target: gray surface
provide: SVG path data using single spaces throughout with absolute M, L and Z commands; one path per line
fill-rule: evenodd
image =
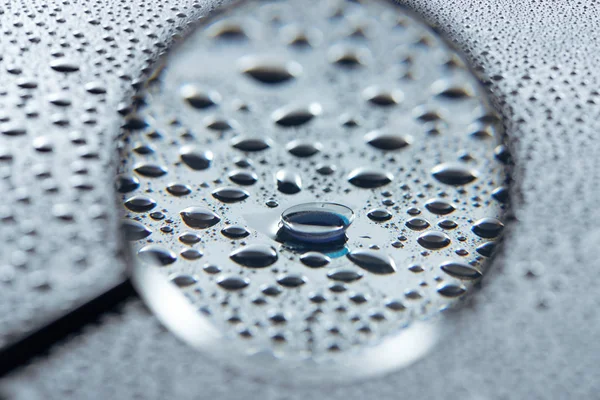
M 416 10 L 446 33 L 467 54 L 485 77 L 493 77 L 491 89 L 507 124 L 507 130 L 516 164 L 513 206 L 518 221 L 507 230 L 504 251 L 470 307 L 453 316 L 441 343 L 429 356 L 405 370 L 355 386 L 320 388 L 286 388 L 250 379 L 222 370 L 173 338 L 136 301 L 128 305 L 121 316 L 107 316 L 105 323 L 87 328 L 85 334 L 56 346 L 51 354 L 5 381 L 5 390 L 20 398 L 105 398 L 111 395 L 118 398 L 253 398 L 282 399 L 315 397 L 317 391 L 331 399 L 418 397 L 422 398 L 507 399 L 598 398 L 598 356 L 600 352 L 596 274 L 600 216 L 597 207 L 600 147 L 595 140 L 599 126 L 598 88 L 600 47 L 595 37 L 600 20 L 595 3 L 486 1 L 479 2 L 437 1 L 412 3 Z M 3 35 L 2 44 L 13 50 L 3 52 L 3 68 L 19 59 L 18 45 L 10 44 Z M 67 22 L 78 24 L 71 12 L 84 9 L 75 3 L 61 6 Z M 84 23 L 88 16 L 79 21 L 90 40 L 105 30 Z M 99 118 L 104 129 L 117 126 L 118 121 L 109 111 L 114 102 L 106 105 L 110 120 Z M 94 264 L 99 276 L 111 276 L 104 271 L 111 260 L 103 258 L 104 264 Z M 67 24 L 47 16 L 42 19 L 66 32 Z M 99 146 L 107 160 L 111 145 L 108 136 Z M 12 30 L 24 36 L 35 28 L 11 28 L 3 23 L 3 30 Z M 17 89 L 6 84 L 9 94 L 2 101 L 16 101 Z M 33 302 L 46 303 L 34 296 L 16 311 L 33 308 Z M 27 63 L 22 67 L 47 71 L 46 63 Z M 46 128 L 46 135 L 63 138 L 62 129 Z M 54 150 L 56 160 L 71 153 L 70 148 Z M 111 178 L 108 171 L 97 170 L 107 185 Z M 11 8 L 4 8 L 3 20 L 13 19 Z M 40 227 L 49 209 L 41 207 Z M 86 227 L 83 221 L 72 225 L 83 232 Z M 28 150 L 32 134 L 21 145 Z M 105 9 L 102 20 L 108 24 L 110 19 Z M 114 29 L 114 35 L 123 34 L 122 26 Z M 40 186 L 29 182 L 29 186 L 40 193 Z M 145 30 L 136 28 L 136 34 L 145 37 Z M 116 11 L 125 4 L 111 4 Z M 112 251 L 102 247 L 104 256 Z M 27 17 L 18 17 L 29 24 Z

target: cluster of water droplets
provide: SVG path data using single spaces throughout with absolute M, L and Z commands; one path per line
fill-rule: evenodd
M 134 111 L 126 118 L 121 145 L 122 162 L 116 184 L 127 213 L 123 228 L 141 261 L 160 271 L 184 292 L 187 298 L 225 334 L 283 354 L 310 354 L 317 357 L 376 342 L 413 321 L 427 318 L 457 302 L 481 277 L 503 228 L 501 220 L 507 198 L 505 167 L 509 155 L 500 143 L 501 125 L 469 69 L 452 49 L 421 22 L 386 3 L 348 3 L 331 9 L 330 3 L 313 2 L 309 7 L 291 1 L 273 3 L 249 2 L 206 22 L 165 60 L 156 76 L 147 83 Z

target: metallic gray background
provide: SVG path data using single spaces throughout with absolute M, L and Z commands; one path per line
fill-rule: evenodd
M 1 385 L 8 398 L 227 398 L 295 399 L 302 398 L 355 399 L 400 397 L 486 399 L 600 399 L 600 354 L 597 283 L 600 211 L 597 206 L 600 180 L 599 106 L 600 44 L 596 37 L 600 23 L 600 7 L 593 1 L 428 0 L 404 2 L 437 27 L 466 54 L 484 81 L 489 81 L 492 96 L 504 118 L 514 159 L 513 211 L 517 220 L 507 228 L 504 250 L 468 307 L 452 316 L 443 340 L 431 354 L 407 369 L 356 385 L 322 387 L 288 388 L 245 377 L 219 367 L 178 341 L 160 326 L 137 299 L 130 302 L 118 313 L 107 314 L 99 324 L 87 326 L 82 333 L 61 343 L 27 367 L 7 378 Z M 0 150 L 13 156 L 12 161 L 0 161 L 1 238 L 0 329 L 3 344 L 122 279 L 122 265 L 117 257 L 116 218 L 112 189 L 115 135 L 121 118 L 115 112 L 118 103 L 132 94 L 131 83 L 118 77 L 119 73 L 137 76 L 148 61 L 161 51 L 175 29 L 209 11 L 209 1 L 173 1 L 6 1 L 0 9 L 0 83 L 0 131 L 14 122 L 27 128 L 27 134 L 18 138 L 0 134 Z M 74 104 L 63 112 L 71 125 L 67 128 L 52 124 L 56 113 L 45 97 L 65 86 Z M 68 168 L 86 152 L 98 152 L 97 159 L 86 159 L 88 178 L 96 188 L 81 194 Z M 76 61 L 81 70 L 65 77 L 48 67 L 57 49 Z M 55 202 L 74 210 L 74 221 L 66 224 L 52 216 Z M 31 147 L 35 136 L 46 136 L 54 145 L 54 152 L 42 155 Z M 18 79 L 33 76 L 40 85 L 29 99 L 17 85 Z M 85 83 L 100 80 L 109 92 L 99 97 L 84 91 Z M 69 131 L 80 130 L 87 139 L 86 145 L 72 145 Z M 41 169 L 40 164 L 52 171 L 52 178 L 35 178 Z M 56 195 L 48 195 L 44 188 L 53 183 L 61 189 Z M 25 113 L 32 108 L 39 112 L 38 118 L 26 118 Z M 19 76 L 9 72 L 15 65 L 23 70 Z M 23 193 L 29 193 L 30 205 L 23 205 Z M 39 281 L 47 281 L 51 289 L 39 288 Z M 21 238 L 35 226 L 37 234 Z M 87 102 L 98 109 L 89 115 Z M 77 38 L 73 31 L 81 31 L 84 38 Z M 13 223 L 6 215 L 16 214 Z

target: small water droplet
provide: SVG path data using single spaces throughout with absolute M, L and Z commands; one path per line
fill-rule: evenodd
M 368 250 L 360 249 L 349 252 L 347 256 L 354 264 L 367 271 L 376 274 L 390 274 L 396 272 L 396 265 L 392 258 L 375 250 Z
M 432 250 L 435 250 L 443 248 L 449 245 L 451 242 L 450 238 L 442 232 L 433 231 L 429 231 L 420 235 L 417 240 L 419 244 L 425 248 Z
M 173 252 L 165 248 L 159 246 L 153 245 L 143 246 L 138 252 L 138 255 L 142 261 L 151 265 L 160 266 L 165 266 L 174 263 L 178 257 Z
M 364 275 L 358 272 L 341 268 L 343 269 L 336 269 L 328 272 L 327 277 L 333 280 L 342 282 L 349 283 L 360 280 Z
M 180 157 L 183 163 L 189 167 L 194 170 L 204 170 L 210 167 L 214 157 L 212 152 L 208 150 L 200 150 L 193 146 L 185 146 L 180 149 Z
M 439 215 L 446 215 L 452 213 L 457 208 L 452 204 L 440 199 L 431 199 L 425 203 L 425 206 L 431 213 Z
M 278 258 L 276 250 L 270 246 L 262 244 L 252 244 L 241 248 L 234 251 L 230 254 L 230 258 L 237 263 L 244 266 L 252 268 L 263 268 L 273 264 L 277 261 Z
M 236 170 L 231 172 L 228 176 L 231 181 L 237 184 L 244 186 L 249 186 L 254 184 L 258 181 L 258 177 L 255 172 L 240 170 Z
M 465 287 L 461 285 L 449 284 L 442 284 L 437 290 L 438 293 L 443 296 L 448 297 L 456 297 L 460 296 L 466 292 L 466 288 Z
M 172 282 L 177 286 L 181 288 L 188 287 L 194 285 L 197 281 L 197 279 L 190 275 L 177 275 L 171 279 L 171 283 Z
M 472 280 L 480 278 L 482 275 L 480 271 L 470 265 L 458 262 L 451 261 L 441 264 L 440 267 L 441 269 L 448 274 L 456 278 L 466 280 Z
M 212 192 L 212 196 L 222 202 L 227 203 L 233 203 L 243 201 L 249 197 L 249 193 L 241 188 L 233 187 L 222 187 L 216 189 Z
M 244 238 L 250 235 L 250 233 L 245 227 L 238 225 L 232 225 L 224 228 L 221 232 L 223 235 L 231 239 L 239 239 Z
M 286 194 L 295 194 L 301 191 L 302 187 L 302 184 L 300 176 L 297 173 L 286 170 L 281 170 L 276 173 L 277 188 L 280 192 Z
M 217 284 L 224 289 L 234 291 L 243 289 L 249 285 L 249 280 L 245 278 L 237 276 L 228 276 L 226 277 L 222 277 L 217 280 Z
M 163 166 L 155 164 L 140 164 L 134 167 L 134 171 L 140 175 L 153 178 L 160 177 L 167 174 L 167 168 Z
M 389 173 L 382 170 L 379 170 L 367 168 L 357 168 L 351 172 L 348 176 L 348 181 L 355 186 L 362 188 L 375 188 L 383 186 L 388 184 L 393 181 L 393 176 Z
M 156 206 L 156 202 L 152 199 L 148 197 L 139 195 L 138 196 L 134 196 L 127 199 L 124 203 L 125 207 L 132 211 L 140 213 L 142 212 L 146 212 L 152 209 Z
M 273 120 L 279 125 L 283 127 L 294 127 L 306 124 L 321 113 L 322 109 L 320 104 L 316 103 L 311 103 L 310 105 L 303 107 L 286 106 L 275 111 L 272 115 Z
M 427 220 L 420 218 L 416 217 L 410 219 L 405 223 L 407 227 L 413 230 L 418 231 L 426 229 L 430 226 L 430 224 Z
M 303 68 L 297 62 L 291 61 L 284 62 L 276 60 L 265 60 L 254 57 L 246 57 L 240 61 L 240 66 L 243 73 L 259 82 L 272 85 L 287 82 L 295 78 L 301 74 Z
M 151 235 L 152 231 L 147 227 L 141 223 L 136 221 L 130 220 L 124 220 L 122 223 L 122 227 L 126 240 L 133 241 L 140 240 L 145 238 Z
M 431 173 L 439 182 L 450 185 L 457 185 L 455 186 L 464 185 L 470 183 L 477 179 L 478 174 L 474 171 L 460 164 L 455 164 L 446 163 L 435 166 L 432 170 Z
M 484 218 L 479 220 L 473 225 L 472 230 L 474 233 L 480 237 L 488 239 L 497 237 L 503 231 L 504 225 L 498 220 L 494 218 Z
M 251 138 L 240 136 L 242 137 L 237 137 L 232 140 L 232 147 L 245 152 L 256 152 L 265 150 L 270 147 L 270 140 L 263 138 Z
M 183 86 L 180 92 L 182 97 L 188 104 L 194 108 L 199 109 L 204 109 L 215 106 L 220 103 L 221 99 L 220 94 L 215 91 L 203 91 L 193 85 L 188 84 Z
M 166 188 L 167 192 L 168 192 L 174 196 L 184 196 L 190 194 L 192 191 L 190 187 L 186 185 L 180 184 L 171 184 Z
M 305 284 L 306 282 L 306 278 L 300 275 L 285 275 L 278 278 L 277 281 L 280 285 L 289 288 L 296 288 Z
M 373 131 L 365 135 L 365 141 L 370 145 L 375 148 L 382 150 L 391 151 L 398 150 L 404 148 L 410 144 L 410 138 L 398 135 L 390 134 L 379 131 Z
M 368 212 L 367 216 L 370 219 L 377 222 L 382 222 L 390 220 L 392 218 L 392 214 L 387 210 L 382 208 L 377 208 L 379 209 L 374 209 Z
M 331 259 L 327 256 L 321 253 L 313 251 L 305 253 L 300 257 L 300 261 L 305 265 L 311 268 L 319 268 L 323 267 L 327 265 L 331 262 Z
M 217 214 L 210 210 L 206 208 L 202 207 L 193 206 L 185 209 L 180 212 L 182 219 L 186 225 L 193 228 L 202 229 L 206 229 L 215 225 L 220 222 L 221 218 Z
M 320 143 L 312 143 L 295 140 L 291 142 L 286 146 L 289 153 L 297 157 L 303 158 L 310 157 L 316 154 L 320 151 L 322 147 Z

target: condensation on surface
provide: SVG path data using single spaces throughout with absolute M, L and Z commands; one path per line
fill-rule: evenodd
M 506 247 L 483 282 L 484 289 L 471 298 L 468 312 L 456 314 L 443 340 L 430 355 L 408 369 L 357 385 L 293 388 L 277 386 L 268 374 L 262 379 L 247 379 L 200 356 L 159 325 L 137 300 L 85 329 L 80 336 L 67 339 L 2 384 L 10 398 L 199 398 L 236 399 L 240 397 L 271 399 L 300 399 L 326 397 L 330 399 L 399 398 L 444 398 L 450 395 L 464 399 L 588 399 L 597 397 L 599 341 L 597 286 L 598 201 L 598 158 L 600 49 L 595 39 L 600 20 L 597 1 L 566 2 L 433 0 L 401 1 L 425 17 L 463 51 L 489 90 L 503 118 L 516 166 L 512 188 L 512 208 L 517 221 L 507 226 Z M 24 136 L 11 136 L 23 129 L 7 129 L 0 137 L 1 164 L 3 199 L 2 209 L 27 215 L 29 222 L 1 220 L 2 240 L 19 237 L 33 225 L 49 243 L 64 250 L 62 254 L 36 245 L 37 257 L 23 256 L 24 240 L 10 239 L 2 248 L 2 277 L 13 277 L 1 285 L 2 332 L 22 332 L 74 299 L 98 292 L 112 279 L 117 259 L 111 257 L 110 241 L 83 239 L 92 224 L 85 220 L 55 224 L 50 201 L 24 206 L 17 195 L 24 190 L 33 198 L 51 199 L 41 182 L 27 175 L 40 160 L 56 159 L 51 168 L 79 159 L 74 145 L 57 146 L 64 141 L 82 142 L 49 118 L 58 108 L 45 100 L 67 81 L 78 91 L 67 108 L 71 122 L 83 117 L 86 98 L 98 106 L 97 133 L 87 139 L 105 137 L 96 149 L 103 161 L 113 156 L 112 138 L 122 120 L 112 110 L 132 91 L 113 72 L 105 73 L 113 58 L 122 64 L 124 73 L 137 77 L 147 56 L 159 54 L 164 48 L 152 44 L 166 41 L 176 26 L 184 26 L 217 2 L 170 1 L 152 2 L 6 1 L 0 9 L 3 36 L 1 41 L 2 111 L 13 121 L 25 121 L 25 107 L 15 107 L 30 90 L 40 105 L 39 132 L 32 123 Z M 52 276 L 65 269 L 78 243 L 98 245 L 84 248 L 95 254 L 88 265 L 94 276 L 69 270 L 64 283 L 52 281 L 54 289 L 69 285 L 68 290 L 51 290 L 42 295 L 31 290 L 23 260 Z M 108 217 L 93 223 L 114 233 L 119 223 L 113 211 L 113 194 L 103 190 L 114 182 L 113 168 L 90 169 L 89 176 L 105 183 L 94 195 L 105 200 L 100 208 Z M 56 48 L 78 63 L 79 70 L 64 76 L 49 66 Z M 106 81 L 108 101 L 101 109 L 98 97 L 80 89 L 92 80 Z M 40 134 L 54 143 L 53 152 L 32 151 L 33 141 Z M 68 202 L 69 181 L 60 179 L 62 202 Z M 76 31 L 82 31 L 90 45 L 79 46 Z M 40 138 L 38 148 L 49 148 Z M 21 80 L 34 76 L 37 83 Z M 96 48 L 106 49 L 104 54 L 95 53 Z M 57 206 L 57 215 L 67 215 Z
M 281 357 L 324 357 L 376 343 L 416 321 L 427 319 L 458 302 L 482 276 L 504 227 L 501 221 L 507 200 L 493 194 L 507 187 L 501 123 L 464 61 L 425 25 L 397 7 L 385 3 L 349 4 L 340 10 L 318 1 L 303 9 L 296 1 L 280 2 L 249 2 L 206 22 L 161 63 L 160 72 L 139 96 L 141 105 L 125 119 L 131 122 L 124 129 L 118 183 L 128 220 L 126 227 L 139 260 L 177 285 L 197 310 L 227 336 L 243 340 L 249 349 L 269 349 Z M 306 255 L 328 259 L 327 265 L 307 265 Z M 226 233 L 229 226 L 244 230 L 239 238 Z M 313 41 L 299 42 L 312 34 Z

